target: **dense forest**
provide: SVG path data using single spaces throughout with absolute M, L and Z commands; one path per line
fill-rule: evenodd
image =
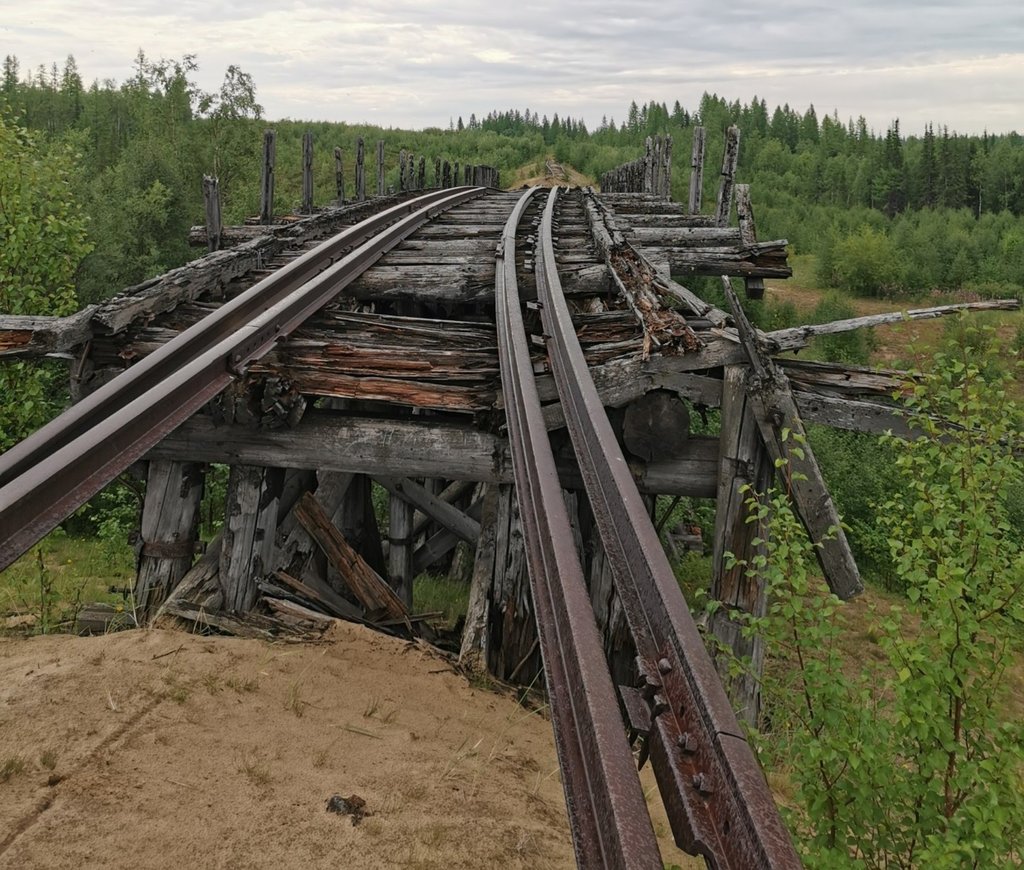
M 397 186 L 397 154 L 403 148 L 428 157 L 496 165 L 505 179 L 552 156 L 592 178 L 637 154 L 646 135 L 670 133 L 675 142 L 673 196 L 685 199 L 692 128 L 699 124 L 709 129 L 709 166 L 720 160 L 723 130 L 734 123 L 742 130 L 739 177 L 753 186 L 761 235 L 789 239 L 796 254 L 817 254 L 822 283 L 873 294 L 961 290 L 983 296 L 1020 294 L 1024 279 L 1024 141 L 1017 133 L 968 136 L 930 127 L 907 136 L 895 118 L 883 134 L 869 129 L 863 117 L 843 122 L 838 116 L 769 105 L 756 97 L 745 103 L 705 94 L 697 107 L 631 103 L 620 122 L 605 118 L 591 131 L 582 120 L 526 110 L 503 110 L 451 120 L 443 127 L 408 131 L 339 123 L 278 121 L 278 211 L 288 211 L 298 205 L 302 132 L 314 132 L 317 203 L 327 203 L 334 196 L 333 148 L 341 146 L 351 178 L 356 137 L 386 141 L 389 186 Z M 217 93 L 204 93 L 195 85 L 196 59 L 152 60 L 140 51 L 127 80 L 84 83 L 74 58 L 22 73 L 16 57 L 5 58 L 0 91 L 3 118 L 38 135 L 40 147 L 66 149 L 75 197 L 87 216 L 91 250 L 76 279 L 80 302 L 94 301 L 187 260 L 186 231 L 202 216 L 201 177 L 205 172 L 220 177 L 226 223 L 258 212 L 259 149 L 265 121 L 252 77 L 232 65 Z M 713 196 L 715 173 L 706 173 L 707 195 Z
M 189 260 L 188 228 L 203 221 L 202 176 L 219 177 L 225 224 L 258 213 L 262 131 L 277 129 L 277 213 L 292 211 L 300 204 L 301 135 L 313 132 L 316 203 L 335 199 L 334 148 L 340 147 L 351 180 L 357 137 L 386 142 L 387 186 L 396 188 L 400 148 L 434 159 L 494 165 L 507 185 L 541 174 L 551 157 L 591 178 L 640 155 L 645 137 L 668 132 L 674 141 L 673 198 L 686 201 L 693 128 L 708 129 L 708 167 L 720 164 L 726 127 L 742 130 L 738 180 L 751 184 L 760 238 L 785 238 L 819 286 L 844 292 L 825 295 L 811 317 L 820 321 L 850 316 L 852 300 L 866 296 L 958 299 L 1024 297 L 1024 139 L 1017 133 L 962 135 L 944 126 L 906 132 L 895 118 L 883 132 L 833 114 L 704 95 L 697 106 L 630 103 L 619 120 L 604 118 L 591 130 L 581 119 L 510 108 L 454 118 L 435 128 L 412 131 L 353 124 L 264 119 L 253 77 L 232 65 L 214 94 L 196 87 L 196 59 L 153 60 L 140 51 L 127 80 L 84 83 L 74 59 L 24 71 L 14 56 L 4 59 L 0 96 L 0 314 L 64 314 Z M 1024 819 L 1021 665 L 1024 573 L 1024 474 L 1015 444 L 1024 425 L 1019 364 L 986 333 L 958 322 L 945 331 L 952 341 L 930 371 L 907 385 L 905 400 L 926 437 L 912 442 L 813 428 L 809 434 L 867 580 L 892 595 L 859 624 L 818 586 L 804 534 L 778 495 L 755 494 L 752 516 L 770 529 L 767 557 L 758 566 L 773 592 L 767 614 L 749 628 L 763 633 L 782 666 L 768 667 L 762 757 L 792 798 L 787 813 L 809 866 L 896 867 L 1020 866 Z M 0 365 L 0 450 L 37 426 L 62 403 L 66 369 Z M 138 493 L 112 487 L 85 510 L 90 532 L 120 540 L 136 518 Z M 810 350 L 823 359 L 868 363 L 869 339 L 853 334 L 824 339 Z M 751 315 L 763 325 L 790 325 L 796 313 L 751 303 Z M 682 503 L 689 520 L 708 521 L 708 504 Z M 707 574 L 707 561 L 676 567 L 685 587 L 687 570 Z M 718 178 L 709 170 L 703 199 L 713 202 Z M 1024 329 L 1017 318 L 1014 349 L 1024 351 Z M 40 554 L 40 609 L 47 609 Z M 939 432 L 937 419 L 957 424 Z

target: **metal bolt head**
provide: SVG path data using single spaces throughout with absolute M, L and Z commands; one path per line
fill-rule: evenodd
M 671 672 L 673 668 L 671 662 L 666 658 L 661 658 L 658 662 L 658 668 L 661 673 L 664 674 Z

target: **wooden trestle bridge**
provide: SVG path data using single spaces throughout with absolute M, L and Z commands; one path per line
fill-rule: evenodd
M 778 458 L 793 465 L 793 502 L 815 542 L 829 586 L 843 598 L 858 593 L 861 581 L 831 501 L 809 447 L 795 454 L 783 432 L 801 433 L 804 419 L 865 431 L 907 431 L 902 412 L 889 399 L 901 375 L 772 358 L 807 344 L 813 336 L 907 315 L 761 333 L 748 323 L 729 278 L 742 278 L 750 295 L 760 295 L 765 278 L 789 276 L 784 241 L 757 241 L 748 187 L 734 184 L 738 131 L 730 131 L 715 210 L 700 208 L 704 133 L 695 137 L 690 202 L 676 205 L 668 197 L 671 143 L 658 139 L 639 162 L 604 180 L 615 193 L 587 189 L 502 191 L 487 167 L 467 168 L 468 185 L 452 187 L 460 173 L 435 169 L 437 187 L 425 191 L 424 161 L 403 164 L 401 191 L 368 198 L 357 166 L 357 198 L 308 216 L 223 230 L 214 217 L 209 255 L 67 318 L 0 317 L 0 356 L 58 355 L 69 360 L 75 405 L 0 458 L 0 567 L 5 567 L 117 475 L 131 468 L 146 477 L 134 597 L 143 618 L 166 614 L 213 630 L 264 633 L 315 628 L 334 616 L 409 634 L 420 630 L 411 608 L 414 577 L 466 541 L 475 555 L 462 652 L 505 680 L 545 675 L 578 862 L 581 867 L 662 867 L 627 736 L 650 758 L 679 845 L 719 868 L 796 867 L 800 862 L 671 571 L 650 517 L 656 494 L 717 499 L 712 595 L 725 602 L 708 629 L 758 666 L 762 650 L 739 632 L 734 613 L 764 608 L 760 584 L 724 562 L 726 551 L 750 557 L 756 530 L 744 522 L 743 485 L 767 486 Z M 195 533 L 207 464 L 230 465 L 223 531 L 202 550 Z M 720 275 L 731 312 L 709 306 L 674 279 L 687 275 Z M 688 423 L 691 408 L 721 407 L 721 436 L 691 435 Z M 373 480 L 390 493 L 386 556 L 370 499 Z M 728 686 L 743 719 L 756 716 L 756 680 Z

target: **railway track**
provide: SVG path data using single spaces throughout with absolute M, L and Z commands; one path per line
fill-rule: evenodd
M 496 253 L 495 310 L 506 421 L 555 734 L 578 864 L 584 868 L 660 868 L 662 864 L 626 732 L 642 739 L 640 757 L 652 763 L 678 845 L 717 868 L 797 868 L 799 860 L 688 611 L 594 386 L 562 290 L 559 269 L 587 268 L 591 257 L 573 253 L 579 241 L 562 239 L 560 263 L 554 241 L 560 193 L 532 189 L 523 194 L 509 216 Z M 439 214 L 483 195 L 484 188 L 467 187 L 432 192 L 384 210 L 298 256 L 181 333 L 0 458 L 0 570 L 220 392 L 388 252 Z M 607 667 L 564 501 L 530 353 L 531 341 L 543 341 L 575 453 L 637 651 L 638 687 L 615 687 Z M 529 336 L 524 325 L 522 302 L 535 288 L 544 336 Z M 534 287 L 521 288 L 519 277 L 532 275 Z

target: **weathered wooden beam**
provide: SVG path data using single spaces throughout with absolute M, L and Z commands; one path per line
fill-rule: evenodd
M 137 572 L 134 588 L 134 600 L 141 621 L 152 616 L 189 570 L 195 557 L 199 508 L 203 490 L 203 473 L 199 464 L 171 461 L 157 461 L 149 463 L 145 498 L 142 511 Z
M 225 609 L 237 613 L 246 614 L 255 603 L 258 592 L 257 580 L 271 569 L 274 545 L 274 532 L 277 526 L 278 508 L 284 477 L 283 468 L 248 465 L 234 465 L 230 472 L 225 500 L 225 517 L 219 575 L 225 594 Z
M 766 602 L 763 578 L 756 571 L 756 557 L 764 552 L 763 531 L 746 520 L 750 514 L 747 502 L 754 494 L 766 492 L 772 476 L 772 468 L 748 399 L 745 366 L 729 366 L 724 370 L 719 463 L 710 598 L 723 604 L 710 616 L 709 627 L 712 633 L 738 660 L 748 662 L 747 667 L 736 673 L 727 656 L 715 656 L 716 664 L 736 713 L 754 727 L 759 726 L 760 682 L 764 660 L 764 646 L 762 637 L 746 630 L 746 618 L 764 615 Z M 729 560 L 726 554 L 732 554 L 736 561 Z
M 208 252 L 220 250 L 222 229 L 221 208 L 218 178 L 204 174 L 203 179 L 204 211 L 205 215 L 205 227 Z
M 300 499 L 295 508 L 298 519 L 327 555 L 329 560 L 364 608 L 368 618 L 373 619 L 378 615 L 400 620 L 408 617 L 408 610 L 395 593 L 350 545 L 342 534 L 334 525 L 313 496 L 307 493 Z
M 738 163 L 739 153 L 740 129 L 732 124 L 726 131 L 725 145 L 720 183 L 716 202 L 715 221 L 718 226 L 727 226 L 730 216 L 736 168 Z
M 274 198 L 276 151 L 276 131 L 268 129 L 264 132 L 263 147 L 260 219 L 261 224 L 273 224 L 274 210 Z
M 484 482 L 509 482 L 512 478 L 507 443 L 503 438 L 462 425 L 427 421 L 362 418 L 312 411 L 293 429 L 260 431 L 236 424 L 214 425 L 209 418 L 196 417 L 182 425 L 147 454 L 147 458 L 277 466 L 285 468 L 308 468 L 399 477 L 437 477 Z M 689 459 L 646 464 L 638 462 L 632 467 L 640 490 L 649 493 L 711 497 L 715 492 L 716 468 L 714 455 L 706 455 L 707 445 L 698 437 L 688 439 Z M 578 471 L 568 462 L 559 468 L 568 478 L 566 485 L 581 486 Z
M 723 277 L 723 289 L 732 309 L 743 345 L 748 355 L 751 366 L 746 379 L 748 400 L 768 452 L 803 524 L 815 546 L 815 553 L 831 590 L 841 598 L 848 599 L 862 591 L 863 586 L 856 563 L 842 527 L 838 512 L 828 490 L 806 435 L 789 382 L 782 370 L 764 353 L 728 279 Z
M 90 306 L 74 314 L 61 317 L 11 315 L 0 314 L 0 357 L 38 356 L 50 353 L 67 353 L 87 343 L 92 337 L 92 318 L 97 306 Z
M 488 619 L 488 593 L 494 575 L 496 540 L 496 526 L 499 486 L 486 484 L 482 500 L 480 521 L 481 531 L 477 542 L 466 617 L 459 654 L 459 663 L 476 663 L 487 644 L 486 634 Z
M 434 495 L 410 478 L 384 477 L 377 477 L 376 480 L 393 495 L 404 500 L 430 517 L 436 522 L 452 532 L 466 542 L 475 544 L 480 534 L 480 523 L 469 517 L 450 503 Z
M 308 131 L 303 134 L 302 141 L 302 190 L 301 213 L 307 215 L 313 213 L 314 194 L 313 187 L 313 133 Z
M 701 209 L 703 185 L 703 175 L 706 141 L 706 129 L 702 126 L 694 127 L 691 161 L 691 171 L 689 189 L 688 210 L 691 215 L 696 215 L 700 213 Z
M 345 183 L 343 161 L 343 153 L 341 147 L 334 147 L 336 195 L 336 204 L 340 206 L 344 205 L 345 199 Z
M 399 495 L 392 493 L 389 500 L 388 523 L 388 580 L 408 608 L 412 609 L 414 574 L 413 551 L 413 521 L 414 509 L 412 505 Z
M 355 180 L 356 194 L 356 199 L 360 202 L 365 201 L 366 197 L 365 154 L 365 147 L 363 137 L 358 137 L 357 140 Z
M 462 539 L 460 535 L 447 528 L 441 528 L 416 549 L 413 556 L 413 574 L 417 575 L 428 570 L 457 546 Z M 465 516 L 472 521 L 477 522 L 482 514 L 482 500 L 476 500 L 467 508 Z
M 385 144 L 384 140 L 378 140 L 376 149 L 377 161 L 377 197 L 385 195 Z

